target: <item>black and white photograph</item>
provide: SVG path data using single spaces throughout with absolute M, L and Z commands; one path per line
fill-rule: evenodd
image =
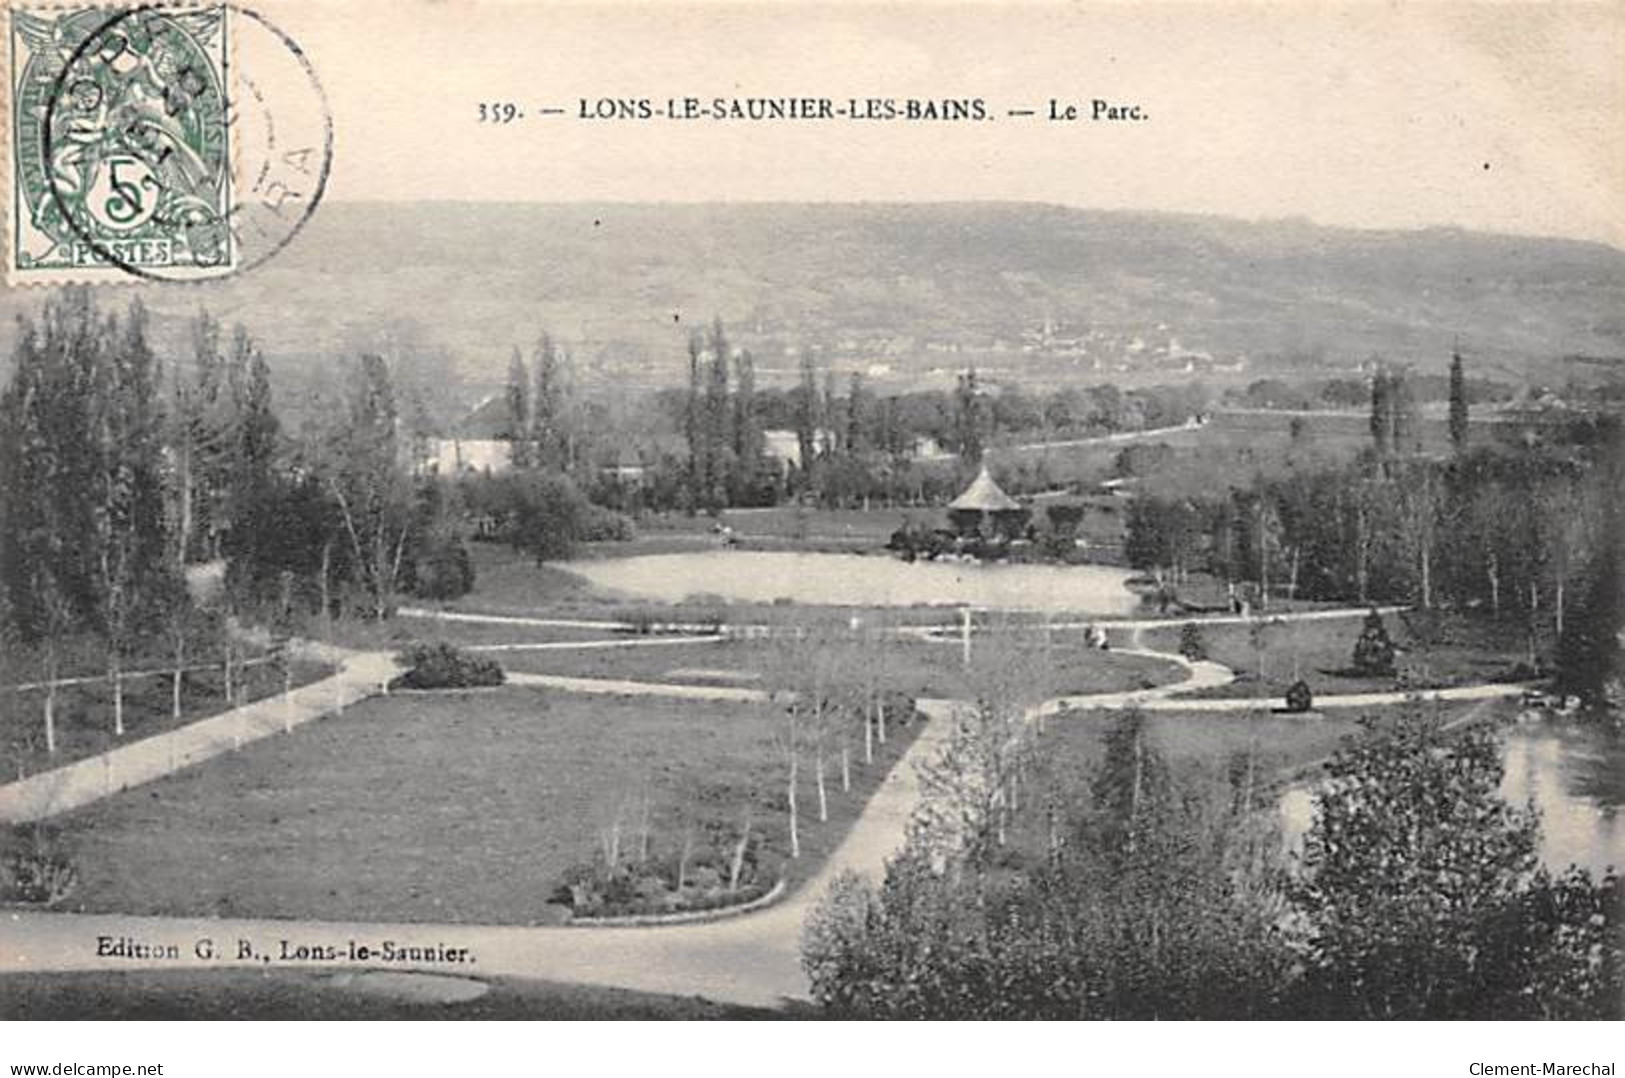
M 10 1074 L 207 1074 L 202 1064 L 47 1030 L 51 1022 L 486 1020 L 814 1020 L 1300 1022 L 1477 1022 L 1521 1049 L 1438 1030 L 1450 1052 L 1414 1074 L 1614 1075 L 1620 1053 L 1587 1031 L 1625 1016 L 1625 180 L 1625 6 L 1577 2 L 802 3 L 299 0 L 138 5 L 11 0 L 7 14 L 5 278 L 0 295 L 0 1017 L 19 1034 Z M 1340 1027 L 1351 1066 L 1383 1038 Z

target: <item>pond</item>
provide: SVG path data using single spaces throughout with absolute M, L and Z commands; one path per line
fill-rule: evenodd
M 985 565 L 932 562 L 907 563 L 887 557 L 828 553 L 718 551 L 653 555 L 564 563 L 565 567 L 598 587 L 629 596 L 676 603 L 693 596 L 716 596 L 730 601 L 767 602 L 783 599 L 806 604 L 845 606 L 967 605 L 1002 609 L 1126 616 L 1138 607 L 1138 597 L 1124 586 L 1131 575 L 1127 570 L 1101 566 Z
M 1625 800 L 1625 737 L 1604 728 L 1559 722 L 1539 722 L 1512 727 L 1503 732 L 1504 776 L 1501 789 L 1505 799 L 1518 806 L 1532 801 L 1540 813 L 1541 836 L 1540 853 L 1544 865 L 1555 872 L 1574 864 L 1588 869 L 1598 878 L 1608 866 L 1625 869 L 1625 827 L 1620 826 L 1621 805 Z M 1295 788 L 1282 799 L 1282 817 L 1290 844 L 1296 850 L 1312 821 L 1313 805 L 1307 789 Z

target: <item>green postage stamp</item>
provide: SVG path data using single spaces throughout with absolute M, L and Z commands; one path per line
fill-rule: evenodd
M 11 202 L 8 278 L 16 284 L 160 276 L 168 279 L 217 276 L 231 271 L 235 252 L 231 226 L 231 147 L 226 82 L 229 37 L 226 6 L 112 8 L 11 8 L 9 22 L 11 152 L 7 168 Z

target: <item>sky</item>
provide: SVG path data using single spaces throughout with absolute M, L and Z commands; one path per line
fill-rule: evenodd
M 1099 208 L 1204 213 L 1375 228 L 1444 226 L 1591 239 L 1625 247 L 1625 4 L 1413 3 L 756 4 L 567 5 L 485 0 L 269 0 L 256 6 L 304 48 L 327 93 L 336 131 L 331 199 L 525 201 L 869 201 L 1024 200 Z M 575 118 L 579 99 L 790 95 L 845 97 L 985 97 L 996 119 L 956 124 L 595 122 Z M 1059 123 L 1006 117 L 1007 108 L 1047 109 L 1048 101 L 1139 104 L 1148 120 Z M 507 126 L 478 123 L 478 104 L 515 102 L 528 116 Z M 567 109 L 565 116 L 536 116 L 544 104 Z

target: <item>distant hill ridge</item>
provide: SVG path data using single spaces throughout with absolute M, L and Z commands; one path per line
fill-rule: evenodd
M 900 367 L 951 366 L 1000 340 L 1013 367 L 1037 362 L 1019 352 L 1024 335 L 1099 333 L 1226 356 L 1244 354 L 1255 364 L 1344 367 L 1372 353 L 1441 362 L 1455 336 L 1489 368 L 1514 372 L 1565 355 L 1625 355 L 1625 252 L 1601 244 L 1444 230 L 1370 232 L 1324 227 L 1297 220 L 1251 222 L 1209 217 L 1073 209 L 1039 204 L 619 204 L 325 203 L 289 249 L 247 276 L 201 286 L 105 289 L 112 300 L 139 293 L 177 343 L 185 320 L 205 305 L 224 320 L 245 322 L 287 374 L 363 348 L 403 347 L 449 359 L 459 377 L 488 384 L 501 379 L 512 345 L 527 347 L 544 327 L 572 346 L 587 366 L 635 381 L 676 381 L 687 329 L 720 314 L 736 340 L 762 349 L 758 361 L 770 369 L 788 344 L 816 342 Z M 3 296 L 7 316 L 37 307 L 39 293 L 19 288 Z

